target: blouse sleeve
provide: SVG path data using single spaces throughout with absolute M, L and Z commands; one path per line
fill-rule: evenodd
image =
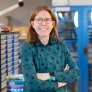
M 80 78 L 80 72 L 76 62 L 75 62 L 73 58 L 70 54 L 69 50 L 66 44 L 64 43 L 66 42 L 62 42 L 62 44 L 64 48 L 64 55 L 66 64 L 68 64 L 69 68 L 70 69 L 62 72 L 61 71 L 59 72 L 55 72 L 55 76 L 56 80 L 60 82 L 64 82 L 69 83 L 70 82 L 74 82 Z
M 30 46 L 29 48 L 27 43 L 25 43 L 21 48 L 21 53 L 22 67 L 23 74 L 25 83 L 24 87 L 25 86 L 26 86 L 25 89 L 26 90 L 28 91 L 26 92 L 44 92 L 42 91 L 47 92 L 47 91 L 49 92 L 56 91 L 54 90 L 58 89 L 58 85 L 57 82 L 53 82 L 49 80 L 44 81 L 37 78 L 36 70 L 35 67 L 32 54 L 31 49 L 29 53 Z

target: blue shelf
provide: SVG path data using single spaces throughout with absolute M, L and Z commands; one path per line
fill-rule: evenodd
M 74 22 L 74 20 L 70 19 L 62 19 L 58 21 L 61 22 L 59 21 L 64 22 L 69 22 L 67 23 L 71 22 Z
M 92 81 L 92 78 L 89 78 L 89 81 Z
M 92 43 L 92 39 L 88 41 L 90 42 L 91 43 Z
M 76 43 L 78 41 L 76 39 L 72 39 L 68 40 L 65 39 L 65 42 L 68 43 Z

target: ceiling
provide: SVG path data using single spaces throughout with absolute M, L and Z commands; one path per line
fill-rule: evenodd
M 8 21 L 8 25 L 18 26 L 22 26 L 27 25 L 29 24 L 29 20 L 31 11 L 38 5 L 41 4 L 46 4 L 50 6 L 51 6 L 51 0 L 24 0 L 24 6 L 22 7 L 20 7 L 10 12 L 3 16 L 0 16 L 0 19 L 2 19 L 6 18 Z M 1 11 L 19 2 L 17 1 L 19 0 L 0 0 L 0 11 Z

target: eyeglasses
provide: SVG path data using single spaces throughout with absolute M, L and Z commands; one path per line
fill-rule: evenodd
M 44 19 L 40 18 L 36 18 L 35 21 L 40 24 L 41 23 L 44 21 L 44 22 L 49 24 L 50 22 L 51 24 L 52 20 L 51 18 L 46 18 Z

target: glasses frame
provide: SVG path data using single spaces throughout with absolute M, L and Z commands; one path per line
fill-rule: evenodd
M 47 24 L 51 23 L 52 22 L 53 22 L 52 18 L 43 18 L 45 19 L 41 18 L 35 18 L 34 21 L 35 21 L 39 24 L 41 24 L 43 21 Z

